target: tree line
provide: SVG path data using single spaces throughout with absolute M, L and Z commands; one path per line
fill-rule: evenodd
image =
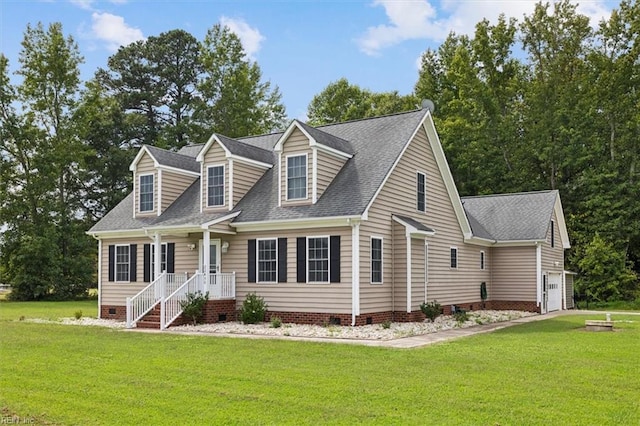
M 560 189 L 572 245 L 567 255 L 567 267 L 578 273 L 577 289 L 582 296 L 601 301 L 638 298 L 640 263 L 640 189 L 638 163 L 640 152 L 640 7 L 635 1 L 625 0 L 595 28 L 568 0 L 550 4 L 540 3 L 521 20 L 500 17 L 494 24 L 482 19 L 471 36 L 451 33 L 438 48 L 425 50 L 413 93 L 405 95 L 394 92 L 375 93 L 342 79 L 328 84 L 309 104 L 307 115 L 313 125 L 349 120 L 415 109 L 422 99 L 434 100 L 436 125 L 461 195 Z M 283 128 L 288 121 L 278 88 L 264 80 L 257 62 L 248 60 L 237 36 L 218 24 L 211 28 L 201 42 L 184 30 L 173 30 L 121 48 L 83 86 L 77 68 L 83 60 L 73 39 L 64 35 L 60 23 L 48 27 L 26 27 L 17 73 L 23 79 L 16 87 L 10 83 L 8 59 L 0 55 L 0 222 L 7 227 L 0 240 L 0 280 L 14 284 L 14 297 L 28 299 L 51 297 L 65 298 L 84 293 L 87 284 L 95 281 L 95 244 L 83 233 L 126 195 L 131 185 L 128 166 L 141 143 L 175 150 L 189 143 L 201 143 L 214 131 L 233 137 L 264 133 Z

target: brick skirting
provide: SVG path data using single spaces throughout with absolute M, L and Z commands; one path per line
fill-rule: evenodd
M 117 320 L 126 321 L 126 306 L 110 305 L 101 305 L 100 308 L 101 315 L 99 316 L 103 319 L 112 319 Z
M 505 301 L 496 300 L 487 302 L 487 309 L 502 310 L 515 310 L 533 312 L 540 313 L 540 308 L 535 301 Z

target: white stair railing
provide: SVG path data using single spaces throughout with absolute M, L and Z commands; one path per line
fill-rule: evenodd
M 161 301 L 160 329 L 163 330 L 165 329 L 182 314 L 183 310 L 181 303 L 187 300 L 187 295 L 191 293 L 204 292 L 204 274 L 196 272 L 192 277 L 187 280 L 168 296 Z
M 159 277 L 135 295 L 126 299 L 126 327 L 131 328 L 145 315 L 155 306 L 162 296 L 165 278 L 166 273 L 162 273 Z
M 235 299 L 235 272 L 230 273 L 223 273 L 209 274 L 209 293 L 211 299 Z
M 159 302 L 164 297 L 172 293 L 186 281 L 188 277 L 186 272 L 182 274 L 167 273 L 163 272 L 159 277 L 142 290 L 132 297 L 127 298 L 126 302 L 127 328 L 131 328 Z

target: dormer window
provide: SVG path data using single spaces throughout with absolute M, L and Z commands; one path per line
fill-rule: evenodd
M 139 201 L 139 212 L 149 212 L 153 211 L 154 207 L 154 177 L 153 173 L 148 175 L 141 175 L 139 178 L 139 190 L 140 194 Z
M 306 153 L 301 155 L 291 156 L 287 157 L 287 200 L 292 200 L 307 199 L 307 157 Z
M 421 212 L 426 212 L 426 175 L 423 173 L 417 171 L 417 210 Z
M 207 186 L 207 206 L 210 207 L 224 206 L 225 202 L 225 186 L 224 177 L 225 173 L 223 164 L 219 166 L 208 167 Z

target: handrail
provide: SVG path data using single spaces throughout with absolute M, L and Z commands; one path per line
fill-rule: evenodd
M 204 285 L 204 274 L 196 272 L 193 276 L 186 281 L 167 297 L 162 299 L 161 302 L 160 329 L 163 330 L 165 329 L 182 314 L 183 310 L 182 306 L 182 302 L 187 300 L 187 295 L 193 293 L 202 292 Z
M 182 274 L 178 274 L 162 272 L 159 277 L 135 295 L 126 299 L 126 327 L 131 328 L 143 317 L 156 306 L 158 302 L 164 298 L 167 294 L 171 294 L 185 282 L 188 278 L 186 273 Z
M 208 290 L 211 298 L 214 299 L 235 299 L 235 272 L 231 273 L 225 273 L 209 274 Z

